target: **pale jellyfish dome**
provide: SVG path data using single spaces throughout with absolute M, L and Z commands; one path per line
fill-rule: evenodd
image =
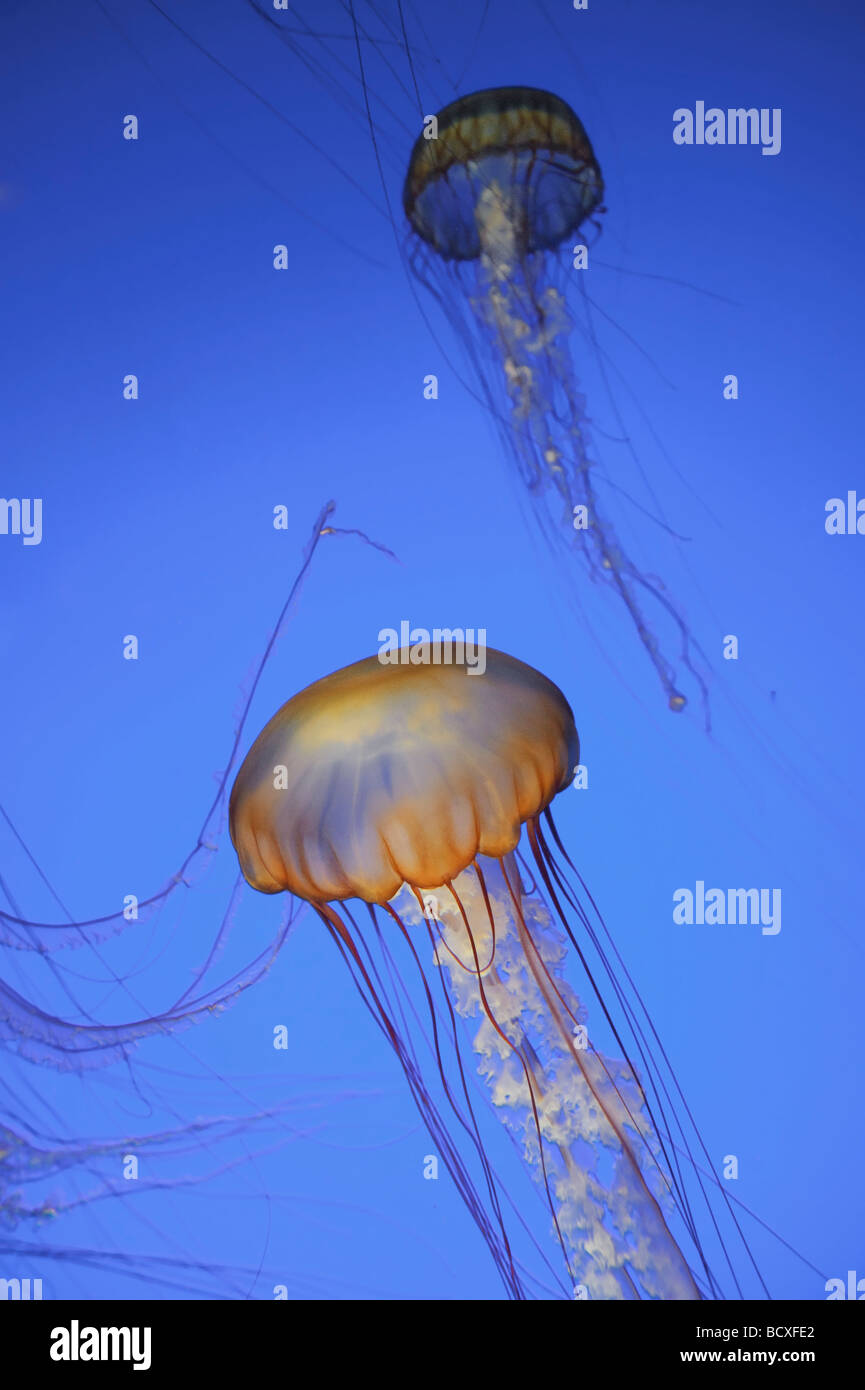
M 488 647 L 475 673 L 464 665 L 410 664 L 411 649 L 388 654 L 393 665 L 374 656 L 348 666 L 310 685 L 283 705 L 258 736 L 238 773 L 230 800 L 230 832 L 244 876 L 253 887 L 268 894 L 286 890 L 314 903 L 351 898 L 385 904 L 406 883 L 418 889 L 435 888 L 453 879 L 479 855 L 500 857 L 516 849 L 523 823 L 541 812 L 572 779 L 580 750 L 572 712 L 561 691 L 535 668 Z

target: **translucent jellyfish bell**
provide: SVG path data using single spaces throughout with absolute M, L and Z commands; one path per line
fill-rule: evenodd
M 246 880 L 262 892 L 290 891 L 312 902 L 355 898 L 384 905 L 408 882 L 419 889 L 434 888 L 456 877 L 480 854 L 499 859 L 517 847 L 523 822 L 538 814 L 572 778 L 579 748 L 571 711 L 556 686 L 521 661 L 487 648 L 485 676 L 469 680 L 464 669 L 450 665 L 382 664 L 377 657 L 368 658 L 316 682 L 284 705 L 260 734 L 237 776 L 230 802 L 230 831 Z

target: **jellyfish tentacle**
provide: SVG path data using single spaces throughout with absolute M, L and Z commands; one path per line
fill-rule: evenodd
M 506 861 L 485 862 L 482 872 L 491 904 L 499 963 L 482 977 L 478 968 L 467 972 L 457 964 L 460 940 L 468 943 L 479 967 L 478 935 L 488 930 L 482 891 L 467 871 L 454 888 L 462 910 L 443 913 L 458 950 L 440 958 L 448 972 L 458 1011 L 482 1020 L 472 1045 L 505 1123 L 519 1135 L 541 1185 L 547 1190 L 557 1236 L 562 1240 L 572 1277 L 597 1297 L 656 1297 L 700 1299 L 700 1293 L 647 1179 L 657 1165 L 650 1149 L 641 1163 L 628 1130 L 652 1134 L 642 1103 L 642 1095 L 629 1066 L 576 1050 L 565 1020 L 581 1016 L 580 1006 L 561 976 L 562 953 L 550 939 L 551 920 L 537 903 L 512 902 L 517 868 Z M 611 1154 L 613 1176 L 605 1179 L 588 1146 Z
M 473 972 L 465 969 L 455 952 L 453 958 L 467 974 L 473 974 L 477 982 L 479 997 L 486 1018 L 507 1048 L 518 1058 L 523 1068 L 528 1090 L 529 1100 L 538 1141 L 538 1151 L 542 1182 L 547 1198 L 557 1238 L 570 1275 L 570 1259 L 564 1236 L 560 1227 L 553 1195 L 550 1189 L 535 1088 L 542 1083 L 537 1070 L 523 1054 L 519 1045 L 509 1038 L 497 1020 L 491 1008 L 484 986 L 475 939 L 464 904 L 452 884 L 448 883 L 449 888 L 457 904 L 471 949 L 475 964 Z M 488 912 L 491 937 L 495 942 L 496 928 L 493 913 L 480 865 L 474 864 Z M 491 970 L 491 976 L 498 985 L 502 984 L 497 973 Z
M 401 1035 L 394 1024 L 387 1007 L 375 985 L 349 929 L 338 911 L 330 903 L 317 903 L 316 910 L 328 928 L 340 951 L 356 969 L 358 975 L 352 973 L 362 998 L 379 1025 L 400 1062 L 416 1104 L 436 1141 L 449 1172 L 490 1249 L 506 1288 L 513 1297 L 520 1299 L 525 1296 L 499 1210 L 499 1233 L 495 1232 L 476 1194 L 469 1174 L 444 1124 Z M 447 1098 L 453 1110 L 458 1111 L 442 1070 Z
M 625 1134 L 624 1123 L 629 1123 L 639 1135 L 639 1122 L 625 1095 L 620 1093 L 603 1057 L 593 1047 L 590 1052 L 597 1059 L 613 1090 L 624 1118 L 618 1117 L 587 1070 L 583 1068 L 579 1050 L 575 1049 L 568 1038 L 566 1026 L 561 1016 L 562 998 L 555 979 L 544 963 L 526 922 L 521 900 L 510 880 L 507 863 L 503 862 L 503 874 L 510 893 L 517 932 L 528 965 L 546 1003 L 550 1014 L 563 1039 L 569 1043 L 584 1074 L 591 1092 L 615 1133 L 625 1155 L 631 1163 L 648 1201 L 652 1203 L 660 1220 L 666 1225 L 659 1204 L 649 1188 L 631 1142 Z M 633 1067 L 626 1057 L 626 1064 L 641 1105 L 645 1105 L 645 1094 Z M 567 1012 L 574 1018 L 573 1012 L 565 1005 Z
M 551 284 L 542 289 L 539 258 L 522 252 L 519 218 L 505 192 L 493 182 L 479 194 L 475 211 L 481 244 L 480 293 L 469 300 L 480 326 L 492 328 L 494 348 L 501 363 L 513 421 L 512 433 L 526 482 L 536 492 L 552 486 L 563 500 L 569 526 L 578 507 L 586 507 L 588 526 L 575 532 L 594 577 L 612 586 L 621 598 L 663 688 L 671 711 L 681 711 L 687 702 L 677 687 L 673 668 L 661 652 L 633 590 L 632 582 L 638 582 L 674 617 L 684 641 L 688 634 L 677 614 L 649 580 L 644 580 L 627 556 L 603 514 L 592 481 L 584 398 L 578 389 L 566 341 L 574 325 L 562 297 Z M 564 415 L 555 408 L 555 389 L 561 390 L 569 409 Z M 691 668 L 685 647 L 685 664 Z
M 636 1039 L 644 1069 L 651 1076 L 656 1096 L 664 1098 L 672 1111 L 684 1143 L 684 1155 L 698 1176 L 698 1182 L 713 1228 L 739 1296 L 744 1297 L 740 1280 L 707 1191 L 699 1177 L 700 1172 L 681 1118 L 675 1115 L 676 1098 L 681 1106 L 700 1150 L 711 1167 L 711 1158 L 651 1017 L 636 990 L 636 1003 L 647 1025 L 648 1038 L 636 1009 L 629 1001 L 621 984 L 617 984 L 611 963 L 599 949 L 600 957 Z M 669 1170 L 680 1177 L 675 1183 L 677 1201 L 689 1223 L 689 1233 L 699 1253 L 708 1282 L 718 1297 L 722 1296 L 719 1284 L 704 1255 L 683 1181 L 676 1148 L 666 1116 L 661 1108 L 660 1123 L 652 1117 Z M 557 883 L 562 882 L 569 903 L 587 928 L 598 950 L 599 943 L 585 911 L 568 887 L 536 821 L 535 825 L 538 853 Z M 578 882 L 606 936 L 611 939 L 595 900 L 563 843 L 551 812 L 548 807 L 544 814 L 557 851 Z M 769 1290 L 725 1189 L 721 1189 L 725 1206 L 765 1296 L 770 1297 Z M 583 953 L 546 875 L 545 882 L 558 917 L 587 971 L 596 995 L 604 1008 L 603 996 L 590 974 Z M 614 957 L 628 984 L 635 988 L 617 949 L 612 942 Z M 669 1075 L 669 1083 L 650 1053 L 652 1040 Z

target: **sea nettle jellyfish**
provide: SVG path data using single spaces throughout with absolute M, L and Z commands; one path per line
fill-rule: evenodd
M 483 678 L 469 678 L 465 667 L 430 660 L 441 653 L 414 646 L 388 665 L 373 656 L 321 679 L 285 703 L 259 735 L 239 771 L 230 800 L 230 831 L 245 879 L 262 893 L 290 892 L 312 905 L 341 952 L 373 1017 L 399 1059 L 418 1107 L 491 1252 L 510 1297 L 533 1292 L 512 1246 L 507 1198 L 484 1146 L 456 1015 L 472 1020 L 474 1064 L 536 1181 L 549 1212 L 544 1242 L 557 1241 L 565 1271 L 558 1287 L 595 1299 L 693 1299 L 721 1294 L 699 1236 L 682 1168 L 697 1172 L 701 1199 L 712 1205 L 692 1158 L 669 1070 L 654 1058 L 652 1024 L 629 999 L 621 967 L 553 825 L 549 803 L 572 781 L 580 749 L 571 709 L 559 689 L 533 667 L 488 648 Z M 564 974 L 569 945 L 601 1006 L 600 1025 L 622 1057 L 603 1055 L 580 998 Z M 395 959 L 398 950 L 415 976 L 426 1017 L 414 1010 Z M 617 1024 L 596 983 L 595 974 L 607 974 L 624 1022 Z M 424 1079 L 418 1033 L 428 1041 L 437 1075 Z M 642 1079 L 623 1039 L 626 1032 L 642 1067 Z M 350 900 L 366 906 L 360 918 Z
M 435 298 L 461 340 L 506 447 L 532 497 L 545 541 L 554 549 L 564 544 L 580 549 L 590 578 L 612 589 L 624 605 L 673 711 L 683 710 L 687 700 L 678 687 L 674 665 L 664 653 L 645 611 L 646 599 L 677 635 L 680 662 L 706 699 L 705 681 L 691 660 L 696 647 L 686 625 L 658 579 L 641 571 L 625 552 L 600 503 L 584 398 L 579 389 L 570 343 L 576 320 L 568 301 L 588 264 L 581 228 L 601 210 L 604 180 L 588 136 L 576 113 L 559 96 L 529 87 L 506 87 L 476 92 L 452 102 L 426 121 L 411 153 L 403 191 L 403 207 L 410 231 L 410 268 Z

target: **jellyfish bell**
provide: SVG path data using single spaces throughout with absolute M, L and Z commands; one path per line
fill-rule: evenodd
M 407 883 L 418 889 L 433 889 L 455 878 L 480 855 L 499 859 L 517 848 L 523 823 L 538 815 L 571 779 L 580 754 L 572 712 L 560 691 L 540 673 L 510 656 L 487 648 L 485 680 L 468 680 L 465 668 L 452 665 L 382 664 L 377 657 L 367 658 L 318 681 L 283 705 L 258 737 L 237 776 L 230 802 L 230 830 L 244 875 L 251 886 L 270 893 L 287 890 L 313 902 L 356 898 L 383 906 Z
M 441 1049 L 458 1015 L 480 1021 L 471 1047 L 495 1111 L 513 1137 L 543 1196 L 570 1282 L 599 1298 L 697 1298 L 718 1292 L 682 1187 L 678 1163 L 670 1163 L 670 1122 L 646 1047 L 639 1052 L 652 1086 L 652 1101 L 612 1022 L 622 1060 L 605 1056 L 593 1040 L 584 1045 L 586 1010 L 565 975 L 569 941 L 597 995 L 586 953 L 599 943 L 566 875 L 567 856 L 555 857 L 540 821 L 543 816 L 559 845 L 549 804 L 572 779 L 580 752 L 573 714 L 562 692 L 538 671 L 510 656 L 487 649 L 485 679 L 471 680 L 459 665 L 362 660 L 314 683 L 284 704 L 256 739 L 237 776 L 230 800 L 230 832 L 245 878 L 263 893 L 291 891 L 312 904 L 340 950 L 368 1007 L 397 1054 L 424 1119 L 513 1296 L 526 1296 L 512 1248 L 495 1175 L 477 1130 L 461 1061 L 449 1077 Z M 404 951 L 421 978 L 445 1103 L 439 1108 L 420 1072 L 415 1044 L 402 1033 L 410 1010 L 387 993 L 394 974 L 390 941 Z M 479 1157 L 483 1182 L 477 1187 L 448 1127 L 448 1114 L 457 1120 Z M 676 1219 L 695 1246 L 699 1275 L 692 1270 L 669 1224 Z M 546 899 L 538 885 L 525 886 L 518 855 L 525 840 Z M 569 924 L 565 903 L 570 903 L 587 935 L 581 945 Z M 350 899 L 367 904 L 370 926 L 356 924 Z M 446 981 L 444 1013 L 432 996 Z M 385 950 L 388 966 L 377 968 L 373 949 Z
M 477 92 L 449 104 L 437 115 L 435 137 L 419 136 L 412 151 L 403 191 L 403 208 L 415 233 L 447 260 L 472 260 L 501 248 L 504 222 L 509 222 L 514 248 L 523 254 L 556 248 L 599 208 L 604 194 L 601 172 L 582 122 L 564 100 L 548 92 L 526 87 L 506 87 Z M 495 208 L 499 214 L 499 235 L 495 229 Z

